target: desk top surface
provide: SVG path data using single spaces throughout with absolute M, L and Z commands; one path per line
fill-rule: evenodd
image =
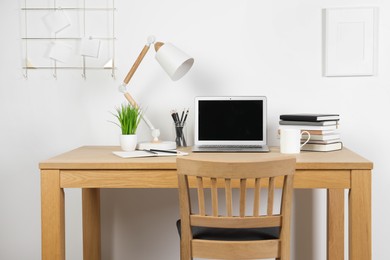
M 117 156 L 112 153 L 114 151 L 119 151 L 121 147 L 115 146 L 84 146 L 68 152 L 67 152 L 47 160 L 43 161 L 39 164 L 40 169 L 60 169 L 64 170 L 105 169 L 119 170 L 132 169 L 176 169 L 176 157 L 157 157 L 135 158 L 124 159 Z M 348 149 L 343 147 L 343 150 L 331 152 L 301 152 L 300 154 L 294 155 L 297 160 L 297 169 L 307 170 L 314 169 L 364 169 L 369 170 L 373 168 L 373 163 Z M 220 159 L 236 161 L 251 160 L 260 160 L 284 155 L 280 154 L 279 147 L 271 147 L 271 152 L 267 153 L 191 153 L 191 148 L 188 147 L 180 150 L 188 152 L 190 157 L 206 159 Z

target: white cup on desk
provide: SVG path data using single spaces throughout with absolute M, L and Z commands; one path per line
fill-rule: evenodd
M 280 128 L 280 152 L 284 154 L 298 154 L 300 153 L 300 149 L 310 140 L 310 133 L 306 131 L 301 131 L 300 129 L 286 128 Z M 306 136 L 307 134 L 307 140 L 302 144 L 301 145 L 301 140 L 305 134 Z

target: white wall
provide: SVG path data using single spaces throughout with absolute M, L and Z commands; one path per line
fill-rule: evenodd
M 388 187 L 390 167 L 386 151 L 390 145 L 386 126 L 390 102 L 390 35 L 390 2 L 383 0 L 281 0 L 269 1 L 247 0 L 117 0 L 117 80 L 112 80 L 107 71 L 90 71 L 85 82 L 78 71 L 59 71 L 58 80 L 54 80 L 48 71 L 32 71 L 28 80 L 23 79 L 21 68 L 20 1 L 2 0 L 0 4 L 1 61 L 0 70 L 0 259 L 15 260 L 26 259 L 33 260 L 40 259 L 40 187 L 38 162 L 81 145 L 117 145 L 118 129 L 108 121 L 113 119 L 109 112 L 124 100 L 117 87 L 141 49 L 148 35 L 155 34 L 161 41 L 171 41 L 195 57 L 195 65 L 188 75 L 178 82 L 171 82 L 158 66 L 149 53 L 131 83 L 131 90 L 137 100 L 148 108 L 148 116 L 162 131 L 162 137 L 168 139 L 171 133 L 171 120 L 169 112 L 172 108 L 193 107 L 193 98 L 197 95 L 266 95 L 269 100 L 269 139 L 271 145 L 278 145 L 275 135 L 279 114 L 291 112 L 321 112 L 340 113 L 342 137 L 345 145 L 374 162 L 373 181 L 373 259 L 390 259 L 385 235 L 390 232 L 389 218 L 390 206 L 386 202 L 390 195 Z M 178 240 L 174 223 L 178 215 L 176 190 L 102 190 L 102 231 L 103 259 L 178 259 Z M 325 78 L 321 76 L 322 50 L 321 9 L 326 7 L 367 6 L 380 7 L 379 34 L 379 69 L 376 77 Z M 325 260 L 325 209 L 324 192 L 298 191 L 296 195 L 295 233 L 296 249 L 294 260 Z M 67 259 L 82 259 L 80 190 L 66 190 Z M 140 130 L 141 138 L 146 139 L 148 135 L 144 125 Z

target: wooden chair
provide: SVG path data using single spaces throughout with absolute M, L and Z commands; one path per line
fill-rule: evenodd
M 293 175 L 295 171 L 295 157 L 282 156 L 271 159 L 261 159 L 261 157 L 256 161 L 235 160 L 232 153 L 230 159 L 201 160 L 188 157 L 181 157 L 177 159 L 177 167 L 179 186 L 180 212 L 180 219 L 177 224 L 181 240 L 180 244 L 181 260 L 188 260 L 194 258 L 221 259 L 255 259 L 274 258 L 282 260 L 290 260 L 290 215 L 292 200 L 292 191 Z M 282 195 L 280 201 L 280 211 L 274 215 L 274 194 L 275 186 L 282 186 Z M 265 214 L 260 213 L 260 192 L 262 187 L 268 187 L 268 193 Z M 247 207 L 247 188 L 253 188 L 253 211 L 250 215 L 246 215 Z M 224 189 L 226 193 L 219 193 L 226 203 L 226 212 L 222 213 L 218 206 L 218 190 Z M 238 187 L 239 192 L 239 203 L 233 207 L 233 187 Z M 198 204 L 196 212 L 191 206 L 192 197 L 197 197 Z M 197 186 L 197 193 L 190 193 L 189 186 Z M 205 202 L 205 192 L 211 192 L 210 201 Z M 206 206 L 211 204 L 211 211 L 208 215 Z

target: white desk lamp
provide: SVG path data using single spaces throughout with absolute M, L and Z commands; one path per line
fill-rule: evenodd
M 122 83 L 119 88 L 119 91 L 123 93 L 128 102 L 134 107 L 138 107 L 138 105 L 127 90 L 127 87 L 132 77 L 148 51 L 151 45 L 154 44 L 156 53 L 155 57 L 161 66 L 174 82 L 184 76 L 190 69 L 194 63 L 194 59 L 189 56 L 177 48 L 173 45 L 169 43 L 155 42 L 155 36 L 148 36 L 147 42 Z M 160 130 L 155 128 L 149 119 L 143 113 L 142 118 L 149 128 L 153 138 L 152 142 L 142 143 L 138 144 L 138 149 L 176 149 L 176 143 L 172 141 L 161 141 L 157 138 L 160 136 Z

